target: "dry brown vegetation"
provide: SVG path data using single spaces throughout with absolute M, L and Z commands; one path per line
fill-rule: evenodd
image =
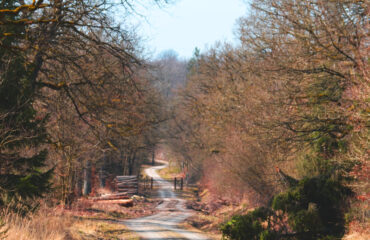
M 58 240 L 71 239 L 69 240 L 96 239 L 100 238 L 107 239 L 116 239 L 120 238 L 127 239 L 140 239 L 132 233 L 123 225 L 118 222 L 112 221 L 107 221 L 96 219 L 77 219 L 68 215 L 64 216 L 58 214 L 54 215 L 40 211 L 37 215 L 33 215 L 28 218 L 17 217 L 12 215 L 5 216 L 4 218 L 9 224 L 5 239 L 14 240 L 48 240 L 52 239 Z
M 36 212 L 27 216 L 26 218 L 10 211 L 3 211 L 0 216 L 5 224 L 1 230 L 6 230 L 5 234 L 5 239 L 16 240 L 46 240 L 53 239 L 57 240 L 68 239 L 75 240 L 104 238 L 102 239 L 116 239 L 120 238 L 127 239 L 137 239 L 137 236 L 126 228 L 121 222 L 123 219 L 136 218 L 154 214 L 156 213 L 155 207 L 158 205 L 158 201 L 138 197 L 134 200 L 136 205 L 128 208 L 119 206 L 118 204 L 104 204 L 85 199 L 82 199 L 76 202 L 68 209 L 61 207 L 52 208 L 44 205 Z
M 174 119 L 170 124 L 168 145 L 194 181 L 200 180 L 203 189 L 208 189 L 216 198 L 224 198 L 231 202 L 245 202 L 249 208 L 267 205 L 272 196 L 287 190 L 291 185 L 281 178 L 305 179 L 326 176 L 342 179 L 353 176 L 355 180 L 344 183 L 356 193 L 357 199 L 352 197 L 352 209 L 349 215 L 365 224 L 368 220 L 368 213 L 362 214 L 358 212 L 368 211 L 369 161 L 369 102 L 370 86 L 368 62 L 368 3 L 364 1 L 320 1 L 263 0 L 252 2 L 249 15 L 240 19 L 238 23 L 240 46 L 234 47 L 227 44 L 218 44 L 201 54 L 197 51 L 190 62 L 187 82 L 173 102 Z
M 111 230 L 105 231 L 91 220 L 73 218 L 82 215 L 98 218 L 109 217 L 125 218 L 152 213 L 150 209 L 156 203 L 150 203 L 148 209 L 140 202 L 131 210 L 96 204 L 89 201 L 76 201 L 83 195 L 99 195 L 99 189 L 112 190 L 112 179 L 117 175 L 140 175 L 140 166 L 147 160 L 153 159 L 156 146 L 163 141 L 171 160 L 176 158 L 178 170 L 161 172 L 169 177 L 181 171 L 190 183 L 198 182 L 207 197 L 202 196 L 194 207 L 216 217 L 210 223 L 223 221 L 232 214 L 243 214 L 245 209 L 269 205 L 273 196 L 290 190 L 301 179 L 334 181 L 351 192 L 339 199 L 338 216 L 340 224 L 350 221 L 368 226 L 369 218 L 369 121 L 370 117 L 369 42 L 369 2 L 361 0 L 309 0 L 305 1 L 285 0 L 252 0 L 250 14 L 239 19 L 236 34 L 240 41 L 238 46 L 220 43 L 202 53 L 197 51 L 187 64 L 169 52 L 160 59 L 149 64 L 143 56 L 139 40 L 133 31 L 110 17 L 111 9 L 117 6 L 115 1 L 104 0 L 88 1 L 23 1 L 12 0 L 0 2 L 0 206 L 3 211 L 2 219 L 9 228 L 7 236 L 22 239 L 76 237 L 72 226 L 86 225 L 85 237 L 102 236 Z M 135 14 L 131 0 L 123 0 L 119 5 L 126 15 Z M 45 197 L 50 206 L 31 214 L 40 197 Z M 25 218 L 13 214 L 21 204 Z M 355 225 L 349 225 L 349 231 L 361 232 Z M 59 205 L 59 214 L 49 211 Z M 282 235 L 297 234 L 287 231 Z M 307 214 L 310 209 L 303 204 Z M 358 236 L 351 232 L 349 236 Z
M 166 117 L 161 114 L 162 100 L 153 82 L 154 77 L 150 71 L 152 67 L 147 63 L 141 50 L 140 43 L 133 30 L 124 28 L 109 15 L 114 7 L 121 8 L 123 15 L 134 14 L 132 1 L 122 1 L 118 4 L 110 0 L 90 1 L 19 1 L 14 0 L 0 3 L 0 39 L 2 100 L 5 105 L 1 110 L 1 173 L 4 178 L 9 177 L 7 173 L 19 175 L 20 179 L 30 173 L 19 173 L 18 165 L 11 167 L 7 162 L 13 154 L 18 154 L 20 161 L 25 161 L 23 157 L 37 156 L 41 152 L 37 165 L 41 172 L 52 169 L 53 175 L 52 179 L 44 180 L 44 189 L 37 193 L 41 195 L 52 187 L 53 191 L 47 198 L 56 204 L 69 205 L 82 195 L 95 194 L 97 189 L 104 186 L 111 187 L 111 182 L 116 175 L 132 175 L 137 174 L 143 161 L 152 156 L 154 146 L 158 140 L 157 126 Z M 31 129 L 26 129 L 18 136 L 14 133 L 28 123 L 39 123 L 40 131 L 36 133 L 36 126 Z M 19 88 L 19 95 L 13 94 L 14 102 L 5 103 L 10 98 L 6 93 Z M 24 121 L 17 126 L 15 120 L 6 118 L 10 113 Z M 28 112 L 21 108 L 27 103 L 28 111 L 34 113 L 27 115 L 30 119 L 26 119 L 21 111 Z M 0 192 L 5 200 L 13 190 Z M 22 201 L 33 194 L 21 195 Z M 28 142 L 29 138 L 36 139 L 32 144 Z M 17 181 L 4 179 L 3 183 Z M 149 3 L 159 4 L 163 1 L 154 1 Z M 12 75 L 14 68 L 19 75 Z M 18 143 L 16 147 L 10 145 L 14 142 Z
M 26 240 L 51 239 L 60 240 L 65 239 L 68 233 L 68 229 L 73 225 L 75 221 L 70 217 L 57 215 L 48 211 L 39 211 L 37 214 L 33 215 L 28 218 L 24 218 L 10 213 L 6 214 L 2 214 L 2 219 L 8 224 L 3 227 L 3 229 L 8 229 L 5 235 L 6 239 L 15 240 Z

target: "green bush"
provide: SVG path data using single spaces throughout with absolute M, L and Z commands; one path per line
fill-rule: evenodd
M 235 216 L 228 222 L 221 227 L 221 229 L 225 237 L 226 235 L 228 239 L 242 240 L 245 239 L 258 239 L 259 234 L 263 231 L 263 228 L 258 220 L 253 218 L 251 215 L 244 215 L 242 216 Z
M 305 178 L 299 182 L 296 186 L 292 187 L 286 192 L 276 195 L 273 199 L 269 208 L 259 208 L 243 216 L 235 216 L 228 222 L 221 227 L 224 239 L 242 240 L 251 239 L 300 239 L 305 240 L 312 239 L 330 239 L 339 238 L 343 236 L 345 228 L 345 220 L 344 215 L 347 203 L 346 199 L 353 193 L 338 180 L 322 176 L 321 177 Z M 286 221 L 275 221 L 279 218 L 284 220 L 284 216 L 288 217 Z M 288 228 L 289 231 L 283 230 Z
M 273 237 L 274 233 L 267 230 L 263 228 L 262 224 L 272 213 L 270 209 L 261 207 L 245 215 L 239 215 L 235 216 L 229 221 L 221 226 L 221 230 L 223 234 L 223 239 L 229 239 L 242 240 L 249 239 L 254 240 L 254 239 L 258 240 L 259 239 L 263 240 L 276 239 L 271 237 Z
M 346 199 L 352 194 L 351 190 L 342 184 L 339 180 L 335 180 L 324 176 L 311 178 L 305 178 L 299 182 L 297 186 L 292 188 L 287 192 L 274 197 L 271 207 L 275 210 L 281 210 L 288 214 L 289 218 L 289 224 L 295 232 L 299 232 L 316 235 L 329 234 L 335 236 L 340 236 L 344 235 L 345 225 L 344 211 L 346 207 Z

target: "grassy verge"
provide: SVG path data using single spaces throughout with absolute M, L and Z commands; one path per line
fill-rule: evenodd
M 139 237 L 130 231 L 123 225 L 122 220 L 125 219 L 141 217 L 156 213 L 155 207 L 158 205 L 158 201 L 142 198 L 134 199 L 135 203 L 134 206 L 129 208 L 122 207 L 116 204 L 102 204 L 85 200 L 78 201 L 69 209 L 65 209 L 60 207 L 52 208 L 45 206 L 41 207 L 39 211 L 26 217 L 21 217 L 13 213 L 9 213 L 4 210 L 0 213 L 0 218 L 4 224 L 0 226 L 0 239 L 15 240 L 60 240 L 64 239 L 73 240 L 112 239 L 110 240 L 121 239 L 139 239 Z M 3 231 L 6 235 L 1 235 Z
M 72 214 L 63 214 L 55 209 L 47 209 L 45 208 L 25 218 L 20 217 L 14 214 L 9 214 L 3 213 L 1 217 L 5 225 L 0 231 L 7 230 L 1 239 L 14 240 L 62 240 L 67 239 L 72 240 L 109 239 L 113 240 L 124 239 L 139 239 L 139 237 L 130 231 L 122 224 L 112 218 L 111 219 L 107 219 L 96 217 L 77 217 Z
M 135 240 L 140 239 L 139 236 L 127 229 L 125 225 L 115 222 L 108 220 L 107 221 L 96 219 L 93 220 L 89 219 L 78 219 L 75 223 L 70 229 L 70 238 L 78 240 L 86 240 L 103 239 L 118 240 L 122 239 Z
M 179 177 L 177 176 L 181 173 L 181 169 L 176 162 L 169 161 L 168 167 L 164 168 L 159 170 L 158 173 L 162 178 L 167 179 L 173 179 L 175 177 Z
M 181 196 L 183 196 L 187 201 L 188 208 L 194 209 L 195 213 L 194 215 L 187 219 L 183 226 L 188 229 L 196 229 L 206 233 L 214 239 L 221 239 L 222 236 L 219 230 L 221 224 L 231 219 L 232 215 L 241 215 L 245 214 L 251 210 L 246 202 L 240 201 L 242 202 L 232 203 L 220 198 L 213 196 L 206 190 L 200 192 L 195 188 L 186 189 L 186 187 Z M 349 223 L 348 233 L 342 238 L 345 240 L 365 240 L 370 239 L 370 221 L 362 222 L 354 222 Z
M 6 231 L 4 239 L 11 240 L 40 240 L 49 239 L 60 240 L 65 239 L 68 235 L 69 231 L 68 229 L 73 225 L 75 221 L 71 217 L 67 216 L 63 216 L 56 214 L 52 211 L 47 211 L 47 209 L 43 209 L 36 214 L 31 215 L 26 218 L 23 218 L 15 214 L 8 213 L 4 212 L 1 214 L 1 218 L 5 225 L 0 231 Z

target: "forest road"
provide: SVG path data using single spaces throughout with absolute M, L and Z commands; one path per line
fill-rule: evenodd
M 172 184 L 162 179 L 156 171 L 163 168 L 167 167 L 167 162 L 158 160 L 157 161 L 162 163 L 165 165 L 156 166 L 148 168 L 145 171 L 149 177 L 153 177 L 154 185 L 158 187 L 158 193 L 159 197 L 163 202 L 157 206 L 159 213 L 149 216 L 141 218 L 127 220 L 123 222 L 128 228 L 139 235 L 141 239 L 158 240 L 181 240 L 185 239 L 198 240 L 207 240 L 211 239 L 199 233 L 192 231 L 183 229 L 178 225 L 187 218 L 192 215 L 191 211 L 185 208 L 185 200 L 178 198 L 172 188 L 173 188 Z

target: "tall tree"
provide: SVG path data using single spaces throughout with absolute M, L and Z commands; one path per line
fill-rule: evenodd
M 125 15 L 133 13 L 134 1 L 128 0 L 119 1 L 101 0 L 93 1 L 43 0 L 13 0 L 11 1 L 2 1 L 0 7 L 0 40 L 2 85 L 4 89 L 1 93 L 3 98 L 22 96 L 22 101 L 17 102 L 18 110 L 7 104 L 1 119 L 9 118 L 8 110 L 17 116 L 24 110 L 29 110 L 28 121 L 34 125 L 25 128 L 23 123 L 2 128 L 11 132 L 18 128 L 25 132 L 30 131 L 29 136 L 19 142 L 26 143 L 39 130 L 41 140 L 46 134 L 43 125 L 47 119 L 43 116 L 50 115 L 50 121 L 48 125 L 49 140 L 54 146 L 53 153 L 57 152 L 49 162 L 57 167 L 57 176 L 64 187 L 62 195 L 64 199 L 74 188 L 66 185 L 76 183 L 76 176 L 81 169 L 74 171 L 74 167 L 79 168 L 93 155 L 100 159 L 107 146 L 114 146 L 110 131 L 117 124 L 125 122 L 116 136 L 132 134 L 146 124 L 131 126 L 136 107 L 134 101 L 141 95 L 135 75 L 142 67 L 144 62 L 140 56 L 137 37 L 132 31 L 125 29 L 109 16 L 113 9 L 121 7 Z M 80 140 L 88 131 L 88 145 Z M 59 116 L 55 111 L 68 114 L 70 118 Z M 70 129 L 76 129 L 74 125 L 83 126 L 71 133 Z M 90 143 L 94 149 L 88 153 Z M 163 1 L 154 0 L 149 3 L 158 3 Z M 125 108 L 132 110 L 118 113 Z M 74 142 L 84 146 L 73 146 Z M 60 158 L 68 163 L 63 165 Z M 38 152 L 34 149 L 26 153 Z M 45 152 L 39 156 L 45 158 Z M 22 150 L 18 149 L 17 153 L 21 154 Z M 3 171 L 8 171 L 4 165 Z M 150 124 L 152 120 L 144 122 Z M 33 147 L 37 147 L 35 141 Z M 126 120 L 131 121 L 128 125 Z
M 13 49 L 20 47 L 20 42 L 14 37 L 9 37 L 0 39 L 0 133 L 1 138 L 0 145 L 0 206 L 4 207 L 6 205 L 24 213 L 36 206 L 33 200 L 37 197 L 42 197 L 44 193 L 50 190 L 52 169 L 47 170 L 44 168 L 47 152 L 41 145 L 47 141 L 45 126 L 46 116 L 37 115 L 33 105 L 35 98 L 35 93 L 32 83 L 33 79 L 32 74 L 34 66 L 28 63 L 22 55 L 14 54 Z M 25 30 L 24 26 L 20 25 L 10 26 L 4 25 L 0 25 L 0 29 L 1 33 L 24 34 Z M 0 4 L 0 9 L 17 7 L 16 1 L 5 1 Z M 17 15 L 7 15 L 3 18 L 14 21 L 20 20 Z

